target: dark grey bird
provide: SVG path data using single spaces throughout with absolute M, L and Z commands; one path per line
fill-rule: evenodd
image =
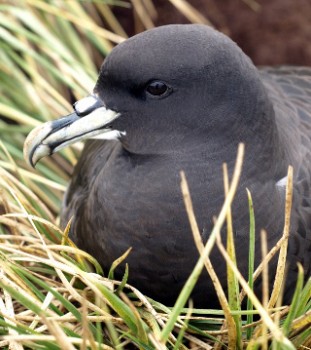
M 180 188 L 180 171 L 184 170 L 188 181 L 195 211 L 203 241 L 206 242 L 213 226 L 213 217 L 218 215 L 224 200 L 222 165 L 226 161 L 231 175 L 239 142 L 245 143 L 245 158 L 239 186 L 233 204 L 233 227 L 238 254 L 238 268 L 247 277 L 249 233 L 249 216 L 246 187 L 252 192 L 256 222 L 256 264 L 261 261 L 259 231 L 264 228 L 268 234 L 268 244 L 271 248 L 282 235 L 284 220 L 285 187 L 288 165 L 294 167 L 294 195 L 288 253 L 288 269 L 285 298 L 292 293 L 297 277 L 297 261 L 303 265 L 306 277 L 310 276 L 311 254 L 311 68 L 284 67 L 258 70 L 236 44 L 222 34 L 204 25 L 169 25 L 146 31 L 127 40 L 114 48 L 103 64 L 93 93 L 75 104 L 73 113 L 59 120 L 47 123 L 31 132 L 25 144 L 25 156 L 33 166 L 39 159 L 81 139 L 89 139 L 75 169 L 63 203 L 62 218 L 63 225 L 72 217 L 71 236 L 78 246 L 92 254 L 107 271 L 113 261 L 119 257 L 131 246 L 132 250 L 126 261 L 129 265 L 129 282 L 151 297 L 172 305 L 199 258 L 186 213 Z M 214 306 L 217 300 L 210 278 L 203 272 L 192 294 L 195 306 Z M 226 290 L 226 264 L 215 246 L 210 257 L 220 281 Z M 117 278 L 123 277 L 124 263 L 116 271 Z M 269 264 L 272 278 L 276 263 L 275 259 Z

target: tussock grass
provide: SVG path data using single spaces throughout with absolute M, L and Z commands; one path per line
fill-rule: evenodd
M 289 228 L 292 183 L 288 183 L 284 234 L 274 249 L 266 254 L 260 267 L 253 266 L 254 256 L 254 217 L 251 198 L 249 193 L 250 221 L 250 236 L 249 281 L 245 281 L 237 270 L 230 206 L 242 167 L 243 145 L 239 149 L 235 174 L 230 182 L 224 167 L 224 188 L 226 200 L 207 244 L 203 245 L 198 231 L 185 174 L 181 178 L 181 186 L 196 245 L 201 257 L 174 307 L 170 308 L 150 299 L 126 283 L 126 274 L 122 282 L 113 281 L 113 265 L 108 278 L 103 277 L 102 269 L 92 257 L 75 247 L 68 237 L 68 228 L 63 233 L 57 226 L 61 200 L 73 166 L 81 148 L 81 144 L 43 160 L 35 171 L 27 167 L 23 159 L 22 148 L 26 134 L 36 125 L 70 112 L 72 102 L 84 96 L 92 90 L 101 61 L 113 45 L 123 40 L 126 35 L 108 5 L 100 1 L 71 1 L 3 0 L 0 5 L 0 240 L 0 348 L 9 349 L 178 349 L 265 348 L 278 349 L 311 348 L 311 280 L 304 285 L 301 267 L 292 306 L 281 306 L 280 297 Z M 203 267 L 210 274 L 221 301 L 222 310 L 195 309 L 186 302 Z M 267 293 L 265 300 L 259 301 L 252 293 L 252 281 L 262 273 L 265 279 L 267 260 L 280 251 L 279 266 L 271 298 Z M 208 258 L 209 252 L 215 243 L 228 264 L 229 297 L 224 293 Z M 153 26 L 152 20 L 157 14 L 153 1 L 132 1 L 137 20 L 145 27 Z M 170 0 L 174 5 L 195 21 L 205 21 L 184 1 Z M 227 224 L 228 240 L 225 247 L 219 236 L 220 227 Z M 247 310 L 241 310 L 241 300 L 248 297 Z M 124 6 L 125 2 L 119 0 L 118 4 Z M 288 179 L 292 178 L 290 169 Z
M 74 345 L 82 348 L 127 349 L 130 343 L 141 349 L 221 348 L 221 344 L 227 344 L 231 348 L 243 348 L 248 344 L 248 348 L 267 347 L 271 341 L 274 348 L 295 349 L 296 344 L 309 344 L 311 337 L 311 331 L 308 326 L 311 322 L 310 303 L 311 281 L 303 288 L 303 273 L 301 269 L 292 306 L 276 307 L 273 302 L 269 309 L 264 307 L 253 294 L 246 281 L 241 277 L 232 258 L 232 250 L 224 247 L 219 235 L 220 229 L 230 214 L 230 204 L 233 198 L 241 168 L 243 148 L 240 148 L 236 172 L 228 189 L 227 198 L 208 242 L 203 246 L 197 227 L 185 176 L 182 174 L 182 189 L 195 240 L 201 256 L 174 307 L 169 308 L 150 299 L 131 286 L 103 277 L 101 268 L 92 257 L 76 248 L 64 232 L 60 231 L 48 209 L 40 199 L 10 173 L 0 167 L 1 177 L 0 258 L 0 285 L 2 289 L 0 304 L 0 329 L 1 335 L 0 346 L 12 346 L 17 348 L 72 349 Z M 213 280 L 222 304 L 222 310 L 199 310 L 185 307 L 188 298 L 204 265 Z M 229 296 L 234 296 L 235 303 L 228 301 L 208 258 L 208 254 L 215 241 L 228 264 L 229 278 Z M 255 307 L 255 311 L 241 311 L 241 301 L 237 288 L 237 279 Z M 254 322 L 248 317 L 254 314 L 260 315 L 260 320 Z M 279 248 L 287 241 L 281 238 Z M 34 201 L 38 207 L 34 211 Z

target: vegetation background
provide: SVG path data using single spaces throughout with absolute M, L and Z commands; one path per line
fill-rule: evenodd
M 113 266 L 108 277 L 103 277 L 101 268 L 94 259 L 76 248 L 57 226 L 61 199 L 82 145 L 78 145 L 42 161 L 34 171 L 25 164 L 22 151 L 25 138 L 31 129 L 41 123 L 69 113 L 73 102 L 92 91 L 100 65 L 110 49 L 129 35 L 153 26 L 168 23 L 200 22 L 212 25 L 230 35 L 257 64 L 310 64 L 311 52 L 310 27 L 311 5 L 308 0 L 226 0 L 222 1 L 142 0 L 122 1 L 80 0 L 1 0 L 0 5 L 0 288 L 0 348 L 7 349 L 174 349 L 269 348 L 278 349 L 311 348 L 311 281 L 303 287 L 302 274 L 297 282 L 297 290 L 291 307 L 266 301 L 256 306 L 257 311 L 252 311 L 254 299 L 250 291 L 248 309 L 242 312 L 237 291 L 237 271 L 229 277 L 233 299 L 223 299 L 223 310 L 197 310 L 184 307 L 188 290 L 184 292 L 176 308 L 169 308 L 149 299 L 131 286 L 125 286 L 126 276 L 122 282 L 113 281 Z M 230 222 L 229 201 L 224 210 Z M 208 260 L 205 255 L 200 264 L 201 269 Z M 189 195 L 184 182 L 185 198 Z M 189 283 L 190 288 L 195 282 L 194 277 Z M 279 247 L 284 247 L 284 239 Z

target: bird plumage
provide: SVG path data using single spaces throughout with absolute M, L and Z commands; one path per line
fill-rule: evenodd
M 294 167 L 294 194 L 288 257 L 290 266 L 287 279 L 287 294 L 289 299 L 296 280 L 296 261 L 303 263 L 306 276 L 310 276 L 311 257 L 311 204 L 310 200 L 311 170 L 311 69 L 289 67 L 256 69 L 244 53 L 227 37 L 208 27 L 199 25 L 172 25 L 154 29 L 138 35 L 117 46 L 104 62 L 94 92 L 107 108 L 121 115 L 108 124 L 111 129 L 125 132 L 116 141 L 88 140 L 76 167 L 63 204 L 62 221 L 65 225 L 72 216 L 71 236 L 78 246 L 90 252 L 107 271 L 112 263 L 130 247 L 133 249 L 126 260 L 129 264 L 129 281 L 150 296 L 169 303 L 173 303 L 195 264 L 198 257 L 180 191 L 180 171 L 185 170 L 202 238 L 205 243 L 213 226 L 213 217 L 219 213 L 224 199 L 221 163 L 226 162 L 232 175 L 238 142 L 245 142 L 246 152 L 240 184 L 232 207 L 235 240 L 238 251 L 238 266 L 243 274 L 247 276 L 249 217 L 246 187 L 250 189 L 254 202 L 256 222 L 256 264 L 260 262 L 259 244 L 261 228 L 267 230 L 269 247 L 273 246 L 281 236 L 284 223 L 285 178 L 289 164 Z M 192 295 L 196 306 L 213 306 L 217 300 L 211 281 L 204 271 Z M 226 289 L 226 265 L 215 247 L 211 254 L 211 259 L 220 280 Z M 160 97 L 150 94 L 147 87 L 154 81 L 164 82 L 168 89 Z M 115 271 L 118 277 L 123 276 L 124 264 Z M 270 263 L 270 271 L 275 270 L 276 258 Z

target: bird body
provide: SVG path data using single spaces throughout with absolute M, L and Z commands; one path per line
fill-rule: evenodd
M 75 113 L 69 116 L 71 126 L 91 116 L 97 127 L 87 129 L 86 137 L 95 139 L 87 142 L 75 170 L 63 203 L 62 220 L 64 225 L 72 217 L 71 236 L 78 246 L 90 252 L 107 271 L 114 260 L 121 256 L 129 247 L 133 248 L 126 260 L 129 265 L 129 281 L 151 297 L 172 304 L 191 272 L 198 258 L 198 254 L 187 217 L 180 188 L 180 170 L 186 174 L 203 242 L 207 241 L 213 225 L 213 217 L 218 215 L 224 200 L 222 165 L 225 161 L 232 175 L 238 143 L 243 142 L 246 148 L 243 169 L 237 193 L 232 206 L 234 234 L 238 253 L 238 265 L 243 275 L 247 275 L 248 262 L 249 216 L 246 188 L 250 189 L 254 202 L 256 224 L 257 264 L 262 260 L 258 251 L 261 228 L 268 232 L 268 244 L 271 248 L 281 237 L 284 224 L 285 188 L 288 165 L 294 166 L 294 194 L 288 257 L 290 266 L 287 279 L 288 295 L 293 291 L 296 278 L 296 262 L 302 262 L 306 276 L 310 276 L 311 258 L 311 204 L 310 200 L 311 166 L 311 69 L 287 67 L 258 70 L 249 59 L 229 38 L 206 26 L 198 25 L 172 25 L 153 29 L 133 37 L 116 47 L 104 62 L 92 97 L 75 105 Z M 26 145 L 26 151 L 31 163 L 77 138 L 58 136 L 60 123 L 68 127 L 67 119 L 57 123 L 53 122 L 33 133 Z M 217 300 L 211 280 L 203 273 L 192 295 L 196 306 L 213 306 Z M 222 284 L 226 289 L 226 265 L 215 246 L 211 254 L 211 260 Z M 124 271 L 124 263 L 115 270 L 120 279 Z M 109 140 L 107 130 L 115 132 L 113 136 L 117 140 Z M 270 265 L 270 271 L 275 271 L 275 258 Z M 222 233 L 225 240 L 225 228 Z

